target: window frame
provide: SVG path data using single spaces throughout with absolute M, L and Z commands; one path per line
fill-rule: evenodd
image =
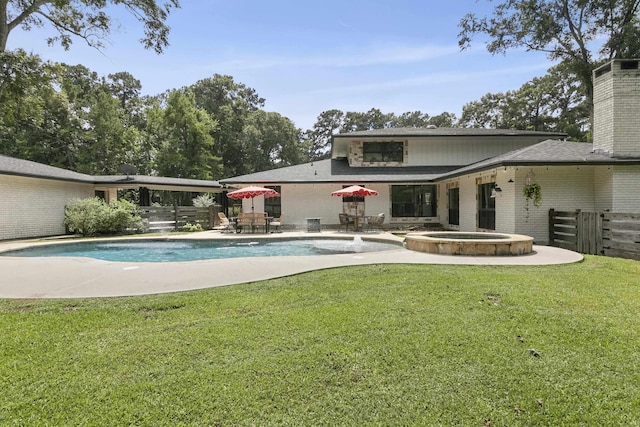
M 363 141 L 362 148 L 362 155 L 363 163 L 404 163 L 404 141 Z
M 437 218 L 438 214 L 437 204 L 438 186 L 435 184 L 409 184 L 405 185 L 391 185 L 391 213 L 393 218 Z M 411 190 L 410 198 L 406 198 L 406 190 Z M 403 192 L 405 197 L 400 197 Z M 423 191 L 428 188 L 430 191 Z M 429 212 L 425 212 L 427 208 Z M 429 215 L 424 214 L 429 213 Z

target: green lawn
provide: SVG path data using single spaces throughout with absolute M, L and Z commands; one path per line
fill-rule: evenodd
M 437 425 L 490 426 L 541 425 L 625 426 L 640 425 L 640 262 L 588 256 L 582 264 L 544 267 L 513 267 L 406 265 L 361 266 L 313 272 L 265 282 L 166 295 L 110 299 L 60 300 L 0 300 L 0 426 L 135 425 L 155 426 L 322 425 Z

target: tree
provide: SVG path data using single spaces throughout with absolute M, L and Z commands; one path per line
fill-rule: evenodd
M 577 140 L 584 140 L 586 136 L 587 125 L 589 116 L 585 98 L 580 89 L 580 85 L 576 76 L 568 73 L 564 67 L 559 66 L 551 68 L 548 74 L 542 77 L 534 79 L 526 83 L 517 90 L 494 94 L 486 94 L 478 101 L 470 102 L 464 106 L 459 125 L 466 127 L 473 127 L 563 132 L 568 133 L 571 138 Z
M 158 136 L 165 141 L 158 153 L 156 161 L 157 169 L 160 175 L 181 178 L 204 179 L 215 179 L 219 177 L 220 170 L 216 167 L 220 159 L 213 156 L 212 152 L 214 141 L 212 134 L 217 124 L 205 110 L 196 106 L 194 96 L 188 89 L 183 90 L 174 90 L 169 94 L 167 106 L 160 118 L 163 122 L 156 127 L 162 134 Z
M 490 37 L 486 47 L 490 53 L 504 53 L 513 49 L 524 48 L 530 51 L 545 52 L 551 60 L 560 60 L 567 67 L 568 71 L 576 75 L 581 84 L 581 89 L 586 96 L 588 108 L 591 112 L 593 103 L 592 70 L 603 61 L 624 57 L 637 57 L 640 53 L 640 29 L 639 14 L 640 0 L 505 0 L 495 6 L 491 17 L 479 17 L 472 13 L 467 14 L 460 22 L 459 44 L 462 49 L 468 48 L 472 39 L 480 33 Z
M 361 131 L 389 128 L 393 126 L 395 118 L 394 113 L 382 113 L 379 109 L 373 108 L 365 113 L 355 112 L 347 112 L 344 117 L 342 128 L 342 130 L 346 132 Z
M 308 141 L 309 149 L 309 160 L 319 160 L 328 158 L 330 154 L 332 135 L 339 132 L 342 127 L 344 116 L 343 112 L 336 109 L 332 109 L 321 113 L 317 118 L 313 129 L 305 131 L 305 140 Z
M 82 131 L 81 124 L 71 112 L 66 94 L 55 91 L 54 86 L 59 86 L 63 67 L 57 64 L 45 63 L 37 56 L 28 54 L 21 49 L 11 52 L 0 52 L 1 69 L 0 74 L 0 153 L 7 155 L 65 168 L 73 169 L 76 163 L 76 148 Z
M 421 128 L 427 127 L 429 124 L 430 117 L 428 113 L 423 113 L 420 111 L 415 111 L 411 112 L 407 112 L 403 113 L 395 119 L 394 127 Z
M 214 148 L 214 155 L 222 158 L 223 166 L 223 175 L 228 176 L 236 176 L 242 174 L 245 169 L 243 163 L 245 159 L 241 146 L 240 139 L 250 113 L 264 106 L 265 100 L 258 95 L 255 90 L 243 84 L 234 82 L 233 77 L 217 74 L 211 78 L 203 79 L 188 88 L 193 92 L 197 107 L 204 109 L 217 121 L 218 125 L 213 133 L 216 144 Z
M 49 46 L 58 43 L 66 49 L 70 48 L 74 37 L 84 40 L 89 46 L 101 49 L 112 30 L 113 24 L 106 10 L 114 6 L 122 6 L 144 26 L 144 37 L 139 40 L 145 48 L 161 53 L 168 44 L 169 27 L 165 22 L 172 8 L 180 8 L 179 0 L 167 0 L 163 5 L 154 0 L 0 0 L 0 52 L 5 51 L 10 33 L 19 27 L 27 31 L 34 27 L 42 27 L 46 24 L 50 24 L 58 34 L 47 39 Z
M 274 112 L 266 112 L 261 109 L 251 112 L 241 135 L 239 148 L 243 154 L 244 159 L 242 173 L 250 173 L 303 163 L 306 159 L 307 148 L 300 142 L 300 132 L 290 120 Z

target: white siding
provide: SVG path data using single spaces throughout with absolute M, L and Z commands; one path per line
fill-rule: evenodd
M 65 234 L 64 219 L 64 207 L 71 199 L 91 197 L 95 194 L 93 185 L 5 175 L 0 175 L 0 240 Z
M 432 165 L 439 166 L 466 165 L 540 142 L 538 138 L 521 137 L 513 139 L 509 138 L 467 137 L 429 138 L 408 140 L 408 154 L 404 164 L 409 166 Z

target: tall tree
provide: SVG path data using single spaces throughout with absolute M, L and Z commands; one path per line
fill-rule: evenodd
M 418 111 L 412 111 L 403 113 L 395 119 L 394 127 L 421 128 L 428 126 L 430 118 L 429 114 Z
M 331 145 L 331 139 L 332 135 L 339 132 L 342 127 L 344 119 L 344 113 L 338 109 L 333 109 L 322 112 L 317 118 L 313 128 L 305 132 L 305 140 L 308 141 L 309 151 L 309 160 L 319 160 L 328 158 L 330 154 Z
M 216 142 L 213 154 L 222 158 L 225 176 L 234 176 L 242 174 L 245 169 L 243 165 L 244 157 L 241 147 L 242 143 L 240 139 L 250 113 L 259 109 L 264 105 L 265 100 L 258 95 L 255 90 L 243 84 L 235 82 L 231 76 L 216 74 L 211 78 L 203 79 L 188 88 L 194 93 L 196 105 L 206 111 L 217 121 L 218 125 L 214 131 L 213 136 Z
M 300 132 L 290 120 L 274 112 L 266 112 L 261 109 L 251 112 L 241 135 L 239 149 L 243 151 L 244 160 L 242 173 L 250 173 L 303 163 L 306 159 L 307 148 L 300 141 Z
M 215 158 L 212 153 L 214 142 L 212 134 L 217 124 L 205 110 L 196 106 L 195 99 L 192 93 L 186 90 L 174 90 L 169 94 L 167 106 L 161 117 L 162 122 L 157 128 L 161 133 L 160 138 L 164 139 L 164 143 L 158 153 L 156 160 L 157 169 L 160 175 L 181 178 L 206 179 L 216 179 L 220 177 L 218 166 L 219 159 Z
M 84 40 L 88 45 L 99 49 L 103 47 L 111 32 L 114 24 L 106 11 L 109 7 L 122 6 L 144 26 L 144 36 L 140 40 L 144 47 L 160 53 L 167 47 L 170 28 L 165 22 L 172 8 L 180 8 L 179 0 L 168 0 L 162 4 L 154 0 L 0 0 L 0 52 L 5 50 L 10 33 L 18 27 L 28 31 L 33 27 L 42 27 L 46 24 L 51 25 L 57 34 L 46 39 L 49 45 L 58 43 L 66 49 L 70 48 L 74 37 Z
M 343 131 L 347 132 L 358 131 L 362 131 L 376 129 L 382 129 L 392 127 L 396 116 L 392 113 L 382 113 L 378 108 L 371 108 L 370 110 L 364 113 L 356 112 L 347 112 L 345 115 L 342 127 Z
M 64 93 L 56 92 L 55 87 L 60 87 L 61 66 L 42 62 L 38 56 L 28 54 L 22 50 L 0 52 L 0 153 L 7 155 L 40 162 L 60 167 L 73 169 L 76 163 L 75 153 L 82 129 L 78 120 L 71 112 L 68 100 Z
M 593 103 L 592 69 L 603 61 L 623 57 L 637 57 L 640 53 L 640 33 L 639 16 L 640 0 L 504 0 L 494 7 L 491 17 L 479 17 L 472 13 L 467 14 L 460 22 L 459 44 L 462 49 L 468 48 L 472 39 L 479 34 L 488 36 L 487 50 L 492 53 L 504 53 L 513 49 L 524 48 L 530 51 L 545 52 L 551 60 L 560 60 L 578 77 L 591 111 Z
M 478 101 L 470 102 L 464 106 L 460 122 L 460 126 L 492 128 L 563 132 L 568 133 L 571 138 L 577 140 L 585 140 L 588 127 L 588 109 L 586 105 L 585 97 L 580 90 L 580 85 L 575 75 L 568 74 L 564 67 L 558 66 L 551 69 L 547 75 L 535 78 L 526 83 L 517 90 L 494 94 L 486 94 Z

